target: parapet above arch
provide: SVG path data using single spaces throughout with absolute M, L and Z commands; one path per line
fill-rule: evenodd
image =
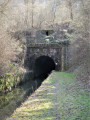
M 41 44 L 35 43 L 31 44 L 30 44 L 26 47 L 35 48 L 55 48 L 62 49 L 62 46 L 58 44 L 45 44 L 39 43 Z

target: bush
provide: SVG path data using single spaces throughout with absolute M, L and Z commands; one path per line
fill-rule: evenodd
M 9 70 L 9 65 L 10 61 L 13 56 L 13 40 L 11 40 L 11 38 L 6 32 L 1 30 L 0 33 L 0 75 L 5 74 L 7 70 L 8 72 Z

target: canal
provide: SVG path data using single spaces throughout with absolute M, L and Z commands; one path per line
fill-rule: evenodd
M 1 94 L 0 97 L 0 120 L 6 120 L 7 117 L 11 116 L 11 115 L 14 111 L 16 108 L 20 106 L 22 102 L 24 102 L 28 97 L 29 96 L 40 86 L 43 80 L 39 79 L 35 79 L 34 81 L 33 79 L 23 84 L 12 90 L 12 91 L 5 94 Z

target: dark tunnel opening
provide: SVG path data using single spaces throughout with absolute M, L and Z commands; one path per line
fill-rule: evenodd
M 38 78 L 42 81 L 48 77 L 48 75 L 53 71 L 51 70 L 55 70 L 56 66 L 54 61 L 51 57 L 47 56 L 42 56 L 38 57 L 35 61 L 34 68 L 33 72 L 34 70 L 34 77 L 35 79 Z
M 49 32 L 47 30 L 46 33 L 47 37 L 49 34 Z

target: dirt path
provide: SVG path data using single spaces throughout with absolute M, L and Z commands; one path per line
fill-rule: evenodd
M 14 112 L 11 117 L 6 120 L 90 120 L 89 113 L 89 103 L 88 90 L 84 89 L 80 82 L 76 81 L 75 76 L 72 74 L 66 73 L 54 72 L 45 80 L 39 89 L 35 91 L 35 93 L 28 97 L 28 99 L 18 108 Z

